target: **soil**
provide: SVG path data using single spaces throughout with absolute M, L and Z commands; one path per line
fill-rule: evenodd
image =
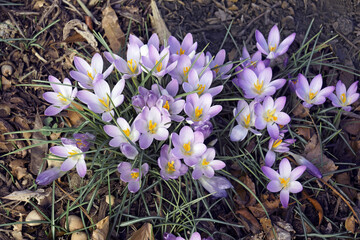
M 47 104 L 41 96 L 47 89 L 26 84 L 37 84 L 34 80 L 46 81 L 50 74 L 62 79 L 68 77 L 73 65 L 73 58 L 78 53 L 85 55 L 106 50 L 98 44 L 97 48 L 92 46 L 72 30 L 71 37 L 63 38 L 63 29 L 70 20 L 78 19 L 103 35 L 104 31 L 100 24 L 103 17 L 102 11 L 106 5 L 106 1 L 83 1 L 95 18 L 89 21 L 86 13 L 76 0 L 41 0 L 9 1 L 0 0 L 0 55 L 1 79 L 0 108 L 0 155 L 34 144 L 34 140 L 9 142 L 8 140 L 19 138 L 45 138 L 34 134 L 17 134 L 5 135 L 3 133 L 55 126 L 61 127 L 62 122 L 43 116 Z M 283 37 L 295 32 L 297 36 L 290 50 L 295 50 L 301 43 L 312 20 L 314 20 L 309 36 L 314 36 L 321 28 L 320 43 L 338 34 L 337 38 L 328 44 L 334 53 L 335 62 L 354 69 L 360 69 L 360 2 L 355 0 L 290 0 L 286 1 L 274 0 L 198 0 L 194 1 L 168 0 L 159 0 L 157 4 L 164 20 L 172 35 L 182 39 L 189 31 L 198 43 L 198 50 L 204 48 L 209 43 L 208 49 L 214 54 L 222 48 L 227 50 L 229 60 L 238 60 L 244 43 L 250 52 L 255 52 L 256 44 L 254 35 L 256 28 L 266 34 L 274 24 L 278 25 Z M 14 191 L 25 190 L 32 186 L 41 166 L 33 162 L 43 157 L 47 149 L 36 148 L 32 150 L 24 150 L 0 158 L 0 197 L 6 196 Z M 149 1 L 145 0 L 108 1 L 119 19 L 120 26 L 124 34 L 128 31 L 144 39 L 153 31 L 148 17 L 151 11 Z M 340 226 L 344 224 L 350 211 L 338 198 L 324 194 L 316 198 L 324 208 L 324 215 L 329 217 Z M 10 211 L 5 205 L 0 210 L 0 224 L 19 221 L 19 213 L 27 214 L 32 207 L 13 204 Z M 359 76 L 336 70 L 334 79 L 340 79 L 348 86 L 353 82 L 358 80 Z M 24 236 L 30 239 L 46 238 L 45 229 L 25 228 Z M 304 232 L 301 223 L 292 216 L 283 216 L 286 222 L 293 223 L 294 230 L 298 233 Z M 251 231 L 228 229 L 219 230 L 239 237 L 252 235 Z M 0 228 L 0 239 L 9 239 L 11 228 L 6 227 L 3 232 Z M 316 222 L 318 218 L 316 211 L 311 211 L 307 208 L 307 214 L 312 222 Z M 337 229 L 330 229 L 324 224 L 318 228 L 323 233 L 335 233 Z M 229 222 L 239 222 L 223 213 L 220 217 Z M 67 117 L 67 125 L 76 125 L 76 120 Z M 44 137 L 49 140 L 60 138 L 55 134 Z M 72 192 L 70 184 L 62 186 L 68 192 Z M 332 154 L 342 156 L 335 146 Z M 359 158 L 347 160 L 358 164 Z M 57 189 L 56 196 L 60 197 L 64 194 Z M 1 200 L 1 204 L 8 204 L 10 200 Z M 99 203 L 95 203 L 102 208 L 105 214 L 106 208 Z M 16 179 L 12 179 L 7 169 L 14 175 Z M 119 236 L 113 233 L 114 240 Z M 97 216 L 99 220 L 106 216 Z M 56 21 L 55 25 L 47 27 Z M 101 191 L 106 192 L 107 187 Z M 42 210 L 49 212 L 48 208 Z

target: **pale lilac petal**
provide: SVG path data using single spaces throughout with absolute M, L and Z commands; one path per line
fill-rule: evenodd
M 311 92 L 315 93 L 320 91 L 321 87 L 322 87 L 323 81 L 321 74 L 319 74 L 315 76 L 312 80 L 309 87 L 310 87 Z
M 198 144 L 194 144 L 193 147 L 193 156 L 200 156 L 205 152 L 207 148 L 205 144 L 201 143 L 196 143 Z
M 195 232 L 191 235 L 190 240 L 201 240 L 201 235 L 197 232 Z
M 132 181 L 128 183 L 128 188 L 131 193 L 136 193 L 140 188 L 140 182 L 138 181 Z
M 283 96 L 281 97 L 280 97 L 275 100 L 274 107 L 276 110 L 276 111 L 280 112 L 284 107 L 286 102 L 286 98 L 287 97 Z
M 146 134 L 142 134 L 139 138 L 139 144 L 141 149 L 146 149 L 150 146 L 153 141 L 153 136 Z
M 44 114 L 47 116 L 53 116 L 61 112 L 64 108 L 64 107 L 49 106 L 45 111 Z
M 167 139 L 169 134 L 168 130 L 164 128 L 158 128 L 157 132 L 156 133 L 155 135 L 154 133 L 154 137 L 156 140 L 163 141 Z
M 263 35 L 260 31 L 256 30 L 255 33 L 255 35 L 257 43 L 256 45 L 259 51 L 262 53 L 267 55 L 269 51 L 267 42 L 266 41 Z
M 91 71 L 91 66 L 83 59 L 79 57 L 75 56 L 74 59 L 74 64 L 78 71 L 83 73 L 87 73 L 87 71 Z
M 215 116 L 220 112 L 222 111 L 222 106 L 220 105 L 216 105 L 211 107 L 210 108 L 208 112 L 209 117 L 211 118 Z
M 350 105 L 356 101 L 357 101 L 360 95 L 359 93 L 355 93 L 351 95 L 348 97 L 348 105 Z
M 80 177 L 84 177 L 86 175 L 87 167 L 84 159 L 82 159 L 78 161 L 76 165 L 76 169 L 78 174 Z
M 278 56 L 279 56 L 285 53 L 293 42 L 296 36 L 296 33 L 294 33 L 290 35 L 281 42 L 276 52 Z
M 302 191 L 303 189 L 303 187 L 300 182 L 296 181 L 291 181 L 289 185 L 289 189 L 288 187 L 289 192 L 294 193 L 298 193 Z
M 136 148 L 132 145 L 128 143 L 124 143 L 120 144 L 120 150 L 127 158 L 132 160 L 135 159 L 135 158 L 138 154 L 138 152 Z
M 267 186 L 267 189 L 271 192 L 278 192 L 282 189 L 282 185 L 279 180 L 273 180 L 269 182 Z
M 248 133 L 248 129 L 244 128 L 242 125 L 238 125 L 236 126 L 232 129 L 230 133 L 230 137 L 231 141 L 240 141 L 244 139 Z
M 43 94 L 43 98 L 48 102 L 52 104 L 58 105 L 62 105 L 62 103 L 58 96 L 60 94 L 56 92 L 46 92 Z
M 271 167 L 274 163 L 276 159 L 276 153 L 273 151 L 270 150 L 266 153 L 265 158 L 265 162 L 266 166 Z
M 227 165 L 222 161 L 218 160 L 214 160 L 212 161 L 211 161 L 209 165 L 215 170 L 219 170 L 225 167 Z
M 275 47 L 276 49 L 279 45 L 280 39 L 280 33 L 278 28 L 277 25 L 274 25 L 270 31 L 268 37 L 268 45 L 271 47 Z
M 126 142 L 126 138 L 125 140 L 124 137 L 115 137 L 109 141 L 109 145 L 112 147 L 119 147 L 122 143 Z
M 280 176 L 278 172 L 277 172 L 271 168 L 266 166 L 264 166 L 260 168 L 262 169 L 262 170 L 266 177 L 267 176 L 270 180 L 274 180 L 279 181 Z
M 317 98 L 319 95 L 319 97 L 321 96 L 326 97 L 332 93 L 334 91 L 335 87 L 333 86 L 328 86 L 330 87 L 326 87 L 320 91 L 317 95 Z
M 51 75 L 49 75 L 48 79 L 52 88 L 55 92 L 61 92 L 61 87 L 62 83 L 55 77 Z
M 62 164 L 61 167 L 61 171 L 65 171 L 65 172 L 70 170 L 76 165 L 77 161 L 72 160 L 71 158 L 67 158 Z
M 66 148 L 62 146 L 54 146 L 50 148 L 50 152 L 55 155 L 57 156 L 64 157 L 68 157 L 69 155 L 69 154 Z
M 280 200 L 282 204 L 283 207 L 286 208 L 288 207 L 289 199 L 289 190 L 285 189 L 283 189 L 282 191 L 281 189 L 280 196 Z
M 103 60 L 100 54 L 99 53 L 95 53 L 93 57 L 92 56 L 91 64 L 91 68 L 95 70 L 97 74 L 98 73 L 102 73 L 103 71 Z
M 203 174 L 202 170 L 198 167 L 197 167 L 193 170 L 192 175 L 193 179 L 195 179 L 195 180 L 200 178 Z
M 175 97 L 178 91 L 179 87 L 179 85 L 176 79 L 172 79 L 168 84 L 166 87 L 167 92 L 171 95 L 169 96 Z
M 352 83 L 348 89 L 347 93 L 349 96 L 355 94 L 357 91 L 358 86 L 356 85 L 358 85 L 358 81 L 354 82 L 353 85 Z
M 105 132 L 106 132 L 106 134 L 112 137 L 122 136 L 122 133 L 118 127 L 113 125 L 106 125 L 103 127 Z
M 291 174 L 291 166 L 289 160 L 288 160 L 285 158 L 283 158 L 280 163 L 279 166 L 279 172 L 281 177 L 287 179 L 285 178 L 289 178 Z M 296 172 L 295 175 L 296 177 Z
M 273 124 L 269 123 L 267 125 L 267 130 L 270 136 L 271 137 L 275 139 L 277 139 L 279 136 L 279 128 L 277 124 Z
M 126 162 L 120 162 L 122 163 L 118 164 L 117 168 L 118 172 L 122 174 L 123 173 L 131 171 L 132 166 L 131 165 L 130 163 Z
M 300 166 L 299 166 L 292 170 L 292 171 L 290 175 L 290 177 L 291 181 L 295 181 L 296 180 L 303 174 L 307 167 L 304 165 Z
M 269 84 L 269 86 L 274 86 L 276 89 L 277 90 L 281 88 L 285 85 L 286 81 L 286 79 L 278 79 L 271 81 Z
M 277 114 L 276 112 L 277 120 L 275 121 L 277 124 L 284 125 L 288 124 L 291 120 L 288 114 L 287 114 L 283 112 L 278 112 Z

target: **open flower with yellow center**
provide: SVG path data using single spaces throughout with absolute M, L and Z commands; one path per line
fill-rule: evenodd
M 171 124 L 171 119 L 169 118 L 169 114 L 159 110 L 156 106 L 149 109 L 148 107 L 144 107 L 142 111 L 138 116 L 135 121 L 135 128 L 140 132 L 139 143 L 141 149 L 145 149 L 149 147 L 155 138 L 157 141 L 162 141 L 167 139 L 169 134 L 167 128 L 169 128 Z
M 351 110 L 351 106 L 350 105 L 356 101 L 359 97 L 359 93 L 357 93 L 358 83 L 358 81 L 354 82 L 346 91 L 346 85 L 339 80 L 336 85 L 336 95 L 332 93 L 328 96 L 332 103 L 335 107 L 340 107 L 346 111 L 350 111 Z
M 193 124 L 202 125 L 202 123 L 217 115 L 222 109 L 222 106 L 220 105 L 211 106 L 212 102 L 212 98 L 211 94 L 207 93 L 206 93 L 199 97 L 197 93 L 194 93 L 187 96 L 185 105 L 184 110 L 188 117 L 187 119 L 186 119 L 189 124 Z
M 272 97 L 266 96 L 262 104 L 258 102 L 255 106 L 255 112 L 256 118 L 255 123 L 255 127 L 260 130 L 264 129 L 266 127 L 269 134 L 272 138 L 277 139 L 279 138 L 279 125 L 285 125 L 289 123 L 290 119 L 289 115 L 280 111 L 284 108 L 286 101 L 286 97 L 284 96 L 278 98 L 274 101 Z
M 90 92 L 86 90 L 79 91 L 77 97 L 83 102 L 87 104 L 90 110 L 96 113 L 102 113 L 102 120 L 108 122 L 112 120 L 112 116 L 114 116 L 114 108 L 118 107 L 124 100 L 124 96 L 121 94 L 124 88 L 125 80 L 121 79 L 114 87 L 110 92 L 110 87 L 106 81 L 102 80 L 97 81 L 94 85 L 94 90 L 95 94 Z
M 91 60 L 91 65 L 90 65 L 83 59 L 79 57 L 75 56 L 74 59 L 74 64 L 77 70 L 78 71 L 70 71 L 70 76 L 74 79 L 78 81 L 80 86 L 83 88 L 88 89 L 93 89 L 93 85 L 97 80 L 101 79 L 105 79 L 109 76 L 115 66 L 112 63 L 109 67 L 105 72 L 103 72 L 103 68 L 104 64 L 103 60 L 100 54 L 99 53 L 95 53 Z
M 185 55 L 190 57 L 191 60 L 194 56 L 196 51 L 197 46 L 197 42 L 193 43 L 193 38 L 191 33 L 188 33 L 184 38 L 181 44 L 180 43 L 175 37 L 171 36 L 169 37 L 168 42 L 170 52 L 172 61 L 176 61 L 180 56 L 184 56 Z
M 188 82 L 183 82 L 182 86 L 185 92 L 190 92 L 197 91 L 197 94 L 200 96 L 206 93 L 210 93 L 213 97 L 220 93 L 223 89 L 223 85 L 211 88 L 210 87 L 212 84 L 213 79 L 213 75 L 211 71 L 210 70 L 206 71 L 200 76 L 198 74 L 196 70 L 195 69 L 191 69 L 188 76 Z
M 149 72 L 152 71 L 152 75 L 153 75 L 159 78 L 163 77 L 166 74 L 170 72 L 176 67 L 177 63 L 177 61 L 175 61 L 169 64 L 169 60 L 170 56 L 169 47 L 164 48 L 159 54 L 158 50 L 152 45 L 150 45 L 149 48 L 149 54 L 148 56 L 144 56 L 140 59 L 142 59 L 143 68 L 145 72 Z
M 178 84 L 182 84 L 184 82 L 188 82 L 189 71 L 193 70 L 192 69 L 196 70 L 197 73 L 200 73 L 203 69 L 205 58 L 204 54 L 201 54 L 198 59 L 194 58 L 192 62 L 189 56 L 185 55 L 181 55 L 177 60 L 177 64 L 175 68 L 171 71 L 168 73 L 170 74 L 172 78 L 177 80 Z
M 296 85 L 296 93 L 299 98 L 304 101 L 303 104 L 306 108 L 310 108 L 314 105 L 318 105 L 322 104 L 326 101 L 326 97 L 327 97 L 334 91 L 335 87 L 333 86 L 329 86 L 322 89 L 323 80 L 321 74 L 319 74 L 313 78 L 310 84 L 309 84 L 307 79 L 302 74 L 298 74 L 298 81 Z
M 135 193 L 136 192 L 140 189 L 141 183 L 141 178 L 145 176 L 148 172 L 149 170 L 149 166 L 146 162 L 142 165 L 140 170 L 137 168 L 132 168 L 131 164 L 127 162 L 122 162 L 118 165 L 117 169 L 120 174 L 120 179 L 123 181 L 128 183 L 128 189 L 131 193 Z
M 55 155 L 61 157 L 66 158 L 64 162 L 62 164 L 60 168 L 61 171 L 65 172 L 71 170 L 75 165 L 76 167 L 77 173 L 78 173 L 80 177 L 84 177 L 87 169 L 85 161 L 85 154 L 74 144 L 67 144 L 69 143 L 68 139 L 64 138 L 61 138 L 63 146 L 54 146 L 50 148 L 50 152 Z
M 258 101 L 263 101 L 264 97 L 272 95 L 286 83 L 286 79 L 278 79 L 271 81 L 272 75 L 272 69 L 269 67 L 260 69 L 258 74 L 254 70 L 247 68 L 243 69 L 240 75 L 240 79 L 236 79 L 236 83 L 244 92 L 244 97 L 250 99 L 254 99 Z M 266 66 L 263 63 L 262 66 Z
M 215 170 L 219 170 L 225 167 L 227 165 L 222 161 L 218 160 L 214 160 L 215 156 L 215 149 L 211 148 L 208 148 L 205 152 L 200 158 L 198 162 L 194 167 L 192 174 L 193 179 L 198 179 L 204 175 L 209 178 L 211 178 L 214 176 Z
M 72 89 L 70 80 L 67 78 L 64 79 L 63 84 L 56 78 L 55 77 L 50 75 L 48 78 L 51 86 L 54 91 L 55 92 L 46 92 L 43 94 L 43 98 L 48 102 L 52 104 L 52 105 L 48 107 L 45 111 L 45 115 L 49 116 L 53 116 L 59 113 L 63 110 L 69 107 L 71 103 L 77 94 L 78 92 L 77 88 Z
M 289 160 L 285 158 L 280 162 L 279 168 L 279 172 L 278 172 L 267 166 L 264 166 L 261 168 L 263 172 L 270 180 L 266 188 L 271 192 L 280 192 L 280 200 L 283 206 L 283 207 L 287 208 L 289 201 L 289 193 L 297 193 L 301 192 L 303 188 L 300 182 L 296 181 L 303 173 L 306 169 L 306 166 L 299 166 L 292 170 Z
M 212 71 L 214 80 L 215 79 L 227 79 L 232 75 L 226 74 L 232 69 L 233 65 L 231 62 L 229 62 L 224 64 L 226 55 L 226 51 L 223 49 L 221 49 L 216 55 L 214 58 L 215 59 L 211 59 L 213 58 L 210 52 L 207 52 L 206 55 L 206 61 L 205 65 L 207 65 L 209 62 L 209 67 Z
M 268 41 L 266 41 L 263 35 L 260 31 L 256 30 L 255 35 L 257 43 L 257 47 L 260 52 L 266 55 L 268 59 L 273 59 L 285 53 L 288 49 L 294 40 L 296 35 L 297 34 L 293 33 L 286 38 L 280 43 L 280 33 L 278 28 L 275 24 L 270 31 L 268 37 Z
M 276 139 L 272 138 L 269 141 L 268 149 L 269 149 L 265 156 L 265 162 L 266 166 L 271 167 L 274 163 L 276 159 L 276 153 L 283 153 L 288 152 L 290 151 L 289 146 L 294 143 L 295 143 L 296 140 L 294 139 L 283 139 L 284 135 L 280 133 L 279 138 Z
M 169 145 L 165 144 L 166 145 L 163 145 L 161 149 L 160 156 L 158 159 L 158 166 L 161 168 L 160 173 L 161 177 L 165 180 L 173 179 L 177 179 L 178 177 L 183 175 L 187 173 L 188 167 L 184 164 L 172 153 L 171 149 L 169 149 Z
M 198 163 L 200 156 L 206 151 L 206 147 L 203 142 L 204 142 L 204 137 L 202 133 L 197 131 L 194 132 L 189 126 L 185 126 L 181 129 L 179 134 L 175 133 L 172 133 L 171 138 L 174 148 L 172 152 L 174 156 L 180 159 L 184 159 L 184 162 L 189 166 L 193 166 Z
M 254 101 L 250 103 L 250 105 L 244 100 L 239 100 L 237 106 L 238 107 L 233 110 L 234 117 L 236 117 L 236 122 L 237 120 L 238 125 L 234 126 L 230 133 L 230 137 L 231 141 L 240 141 L 244 139 L 247 135 L 249 130 L 250 131 L 257 135 L 261 135 L 257 130 L 253 129 L 255 121 L 254 107 L 255 103 Z
M 149 48 L 152 44 L 154 46 L 156 50 L 159 50 L 160 41 L 158 35 L 155 33 L 153 33 L 146 44 L 143 43 L 139 38 L 132 34 L 130 34 L 129 38 L 129 42 L 131 45 L 135 44 L 139 46 L 140 50 L 141 56 L 149 56 Z

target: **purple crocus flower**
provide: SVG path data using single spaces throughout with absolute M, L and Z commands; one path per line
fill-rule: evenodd
M 246 68 L 243 71 L 241 75 L 242 79 L 238 79 L 238 85 L 244 92 L 245 98 L 251 99 L 255 98 L 256 101 L 263 101 L 264 97 L 272 95 L 286 83 L 286 79 L 279 79 L 271 81 L 272 75 L 272 69 L 269 67 L 264 69 L 257 75 L 253 70 Z
M 160 96 L 159 92 L 157 91 L 149 90 L 143 87 L 139 86 L 138 88 L 139 92 L 139 95 L 133 96 L 132 99 L 132 104 L 135 108 L 136 112 L 140 113 L 145 106 L 146 106 L 150 108 L 155 106 Z
M 240 65 L 244 68 L 249 68 L 253 70 L 257 65 L 258 63 L 262 61 L 262 59 L 261 52 L 259 51 L 255 52 L 251 57 L 250 55 L 246 47 L 247 46 L 244 46 L 242 52 L 242 56 L 239 60 L 244 62 Z M 268 66 L 269 64 L 269 60 L 265 60 L 264 63 L 266 63 L 265 66 Z
M 192 124 L 191 126 L 194 131 L 197 131 L 202 133 L 205 139 L 209 137 L 213 131 L 213 126 L 211 122 L 209 121 L 204 121 L 206 122 L 202 122 L 199 126 L 199 124 Z
M 141 133 L 139 140 L 140 148 L 143 149 L 147 149 L 152 143 L 154 138 L 157 140 L 162 141 L 167 139 L 169 134 L 168 130 L 166 129 L 170 127 L 171 121 L 168 114 L 163 114 L 157 107 L 153 107 L 149 109 L 148 107 L 144 107 L 142 112 L 138 116 L 136 121 L 135 119 L 135 126 L 137 130 Z
M 173 97 L 164 95 L 160 97 L 156 104 L 157 107 L 163 111 L 166 111 L 169 115 L 170 113 L 170 119 L 177 122 L 180 122 L 184 120 L 184 117 L 179 115 L 179 114 L 183 109 L 185 104 L 185 100 L 181 99 L 176 99 L 176 101 Z
M 213 178 L 209 178 L 205 176 L 202 176 L 202 177 L 198 179 L 201 184 L 208 192 L 212 194 L 212 196 L 216 198 L 227 197 L 227 194 L 226 189 L 232 188 L 233 187 L 231 183 L 224 177 L 216 176 L 211 177 Z
M 176 157 L 173 155 L 169 148 L 169 145 L 165 144 L 166 145 L 163 145 L 161 149 L 160 156 L 158 159 L 158 164 L 161 170 L 160 173 L 161 177 L 165 180 L 173 179 L 177 179 L 180 176 L 184 175 L 188 171 L 188 167 L 184 164 Z
M 184 159 L 184 162 L 189 166 L 193 166 L 199 162 L 199 158 L 206 150 L 205 144 L 203 144 L 204 140 L 204 135 L 200 132 L 195 132 L 188 126 L 184 126 L 180 131 L 179 136 L 176 132 L 171 134 L 171 139 L 175 149 L 172 149 L 172 152 L 176 158 Z
M 332 104 L 336 107 L 340 107 L 346 111 L 350 111 L 351 110 L 351 106 L 350 105 L 356 101 L 359 97 L 359 93 L 357 93 L 358 83 L 358 81 L 354 82 L 349 88 L 346 92 L 346 86 L 339 80 L 336 85 L 336 95 L 332 92 L 328 97 L 332 102 Z
M 70 71 L 70 76 L 74 79 L 78 81 L 80 86 L 83 88 L 88 89 L 93 89 L 93 85 L 97 80 L 101 79 L 105 79 L 109 76 L 115 66 L 112 63 L 110 66 L 103 74 L 103 67 L 104 65 L 103 60 L 100 54 L 98 53 L 94 53 L 96 54 L 92 57 L 91 64 L 90 66 L 84 59 L 76 56 L 74 58 L 74 63 L 77 70 L 78 71 Z
M 289 152 L 289 147 L 287 147 L 294 143 L 295 143 L 296 140 L 294 139 L 287 139 L 283 140 L 283 136 L 284 135 L 280 134 L 278 139 L 273 139 L 272 137 L 269 141 L 269 146 L 268 144 L 269 151 L 266 153 L 265 158 L 265 162 L 266 166 L 271 167 L 274 163 L 276 159 L 276 152 L 280 153 Z
M 181 237 L 177 237 L 174 235 L 170 233 L 164 233 L 163 238 L 165 240 L 185 240 L 185 239 Z M 188 240 L 212 240 L 212 238 L 211 237 L 205 238 L 201 238 L 201 236 L 198 232 L 194 232 L 190 237 L 190 239 Z
M 202 176 L 204 175 L 209 178 L 211 178 L 214 176 L 215 170 L 219 170 L 225 167 L 227 165 L 222 161 L 218 160 L 214 160 L 215 156 L 215 149 L 211 148 L 208 148 L 200 158 L 198 162 L 194 167 L 192 174 L 193 179 L 198 179 Z
M 306 108 L 310 108 L 314 105 L 318 105 L 322 104 L 326 101 L 326 97 L 327 97 L 334 91 L 335 87 L 333 86 L 325 87 L 325 88 L 321 90 L 323 82 L 323 80 L 321 74 L 315 76 L 309 86 L 308 80 L 301 74 L 299 74 L 298 79 L 298 81 L 296 85 L 296 93 L 299 98 L 304 101 L 303 104 Z
M 250 131 L 257 135 L 261 135 L 259 132 L 251 128 L 255 126 L 255 121 L 254 106 L 256 102 L 251 102 L 249 106 L 245 100 L 239 100 L 237 106 L 237 107 L 233 112 L 235 118 L 236 116 L 236 120 L 238 124 L 232 129 L 230 133 L 230 137 L 231 141 L 240 141 L 244 139 L 247 135 L 249 130 Z
M 75 133 L 73 135 L 75 142 L 76 146 L 83 152 L 84 152 L 88 151 L 91 145 L 91 142 L 89 142 L 90 139 L 90 141 L 94 140 L 95 138 L 96 137 L 92 134 L 88 133 L 83 134 L 81 133 Z
M 85 161 L 85 155 L 76 145 L 70 144 L 66 144 L 68 143 L 68 139 L 64 138 L 61 139 L 63 146 L 54 146 L 50 148 L 50 152 L 55 155 L 57 156 L 66 158 L 66 159 L 62 164 L 60 169 L 64 172 L 71 170 L 75 165 L 76 167 L 77 172 L 80 177 L 84 177 L 87 169 Z
M 278 98 L 274 101 L 272 97 L 268 96 L 264 98 L 263 104 L 257 103 L 255 106 L 255 115 L 256 113 L 255 127 L 260 130 L 264 129 L 266 127 L 269 134 L 272 138 L 277 139 L 279 136 L 279 125 L 285 125 L 289 123 L 290 119 L 289 115 L 280 111 L 283 109 L 286 102 L 286 97 L 284 96 Z
M 261 168 L 263 172 L 270 180 L 266 188 L 271 192 L 280 192 L 280 200 L 283 206 L 283 207 L 287 208 L 289 200 L 289 193 L 297 193 L 302 192 L 303 188 L 300 182 L 296 181 L 303 173 L 306 169 L 306 166 L 301 166 L 297 167 L 292 171 L 290 163 L 285 157 L 280 163 L 279 168 L 279 173 L 271 168 L 266 166 L 264 166 Z
M 197 42 L 193 43 L 193 38 L 191 33 L 188 33 L 184 38 L 181 44 L 180 43 L 175 37 L 171 36 L 169 37 L 168 42 L 170 49 L 171 57 L 172 61 L 176 61 L 180 56 L 185 55 L 189 56 L 191 58 L 190 59 L 194 57 L 197 46 Z
M 182 55 L 177 59 L 177 63 L 176 68 L 172 70 L 169 74 L 170 74 L 172 78 L 176 79 L 178 82 L 178 84 L 182 84 L 183 82 L 187 81 L 188 77 L 188 73 L 190 69 L 192 63 L 190 57 L 186 55 Z
M 46 170 L 38 175 L 36 179 L 36 184 L 43 186 L 47 185 L 51 183 L 55 180 L 63 176 L 66 173 L 63 171 L 61 171 L 61 169 L 57 167 L 55 167 Z
M 198 94 L 194 93 L 187 96 L 185 105 L 184 110 L 188 117 L 187 120 L 189 124 L 195 124 L 202 125 L 202 123 L 217 115 L 222 109 L 222 106 L 220 105 L 211 106 L 212 102 L 212 97 L 209 93 L 203 94 L 203 95 L 199 97 Z
M 139 75 L 142 71 L 140 64 L 141 58 L 140 47 L 136 44 L 128 44 L 127 57 L 127 61 L 126 61 L 118 55 L 109 53 L 110 52 L 104 52 L 104 54 L 107 59 L 110 63 L 113 63 L 118 71 L 124 74 L 122 78 L 127 79 Z
M 322 179 L 322 175 L 319 169 L 312 163 L 308 160 L 302 156 L 297 154 L 291 153 L 293 152 L 288 152 L 288 154 L 289 154 L 294 158 L 297 163 L 298 164 L 302 166 L 306 166 L 306 171 L 308 172 L 315 177 L 320 179 L 321 177 Z
M 110 88 L 107 82 L 103 80 L 97 81 L 94 85 L 94 90 L 95 94 L 90 92 L 86 90 L 79 91 L 77 97 L 83 102 L 87 104 L 89 109 L 96 113 L 102 113 L 102 120 L 108 122 L 112 120 L 112 116 L 114 116 L 114 112 L 113 108 L 118 106 L 124 101 L 124 96 L 121 94 L 124 88 L 125 80 L 121 79 L 114 87 L 110 93 Z
M 166 74 L 170 72 L 176 67 L 177 63 L 177 61 L 173 62 L 169 64 L 170 53 L 169 55 L 169 47 L 165 48 L 159 53 L 157 49 L 152 45 L 150 45 L 149 48 L 149 52 L 148 56 L 143 56 L 142 59 L 142 63 L 144 68 L 146 72 L 150 72 L 152 69 L 152 75 L 157 76 L 155 77 L 161 78 Z
M 205 71 L 199 80 L 199 78 L 198 74 L 195 69 L 191 69 L 189 72 L 188 77 L 188 82 L 184 82 L 182 85 L 185 92 L 189 92 L 198 91 L 197 94 L 200 96 L 206 93 L 210 93 L 212 97 L 216 96 L 218 94 L 222 91 L 223 87 L 223 85 L 218 86 L 213 88 L 210 88 L 211 85 L 213 80 L 213 75 L 211 71 Z
M 133 45 L 134 44 L 138 45 L 140 49 L 141 56 L 148 56 L 149 54 L 149 46 L 153 45 L 158 52 L 159 50 L 159 39 L 157 34 L 155 33 L 153 33 L 147 43 L 148 44 L 144 44 L 139 38 L 132 34 L 130 34 L 129 40 L 129 44 Z
M 126 162 L 122 162 L 118 165 L 117 169 L 120 174 L 120 179 L 123 181 L 128 183 L 128 188 L 131 193 L 133 193 L 137 192 L 140 188 L 140 181 L 141 177 L 145 176 L 149 170 L 149 165 L 145 162 L 141 167 L 141 174 L 138 168 L 136 168 L 132 169 L 132 167 L 130 163 Z
M 212 70 L 214 79 L 218 78 L 222 79 L 226 79 L 230 77 L 230 75 L 225 75 L 232 69 L 233 65 L 232 63 L 228 63 L 224 64 L 225 59 L 226 55 L 226 51 L 223 49 L 221 49 L 216 55 L 214 59 L 210 62 L 209 66 Z M 211 53 L 207 51 L 206 56 L 206 65 L 212 58 Z
M 53 116 L 59 113 L 63 110 L 69 107 L 71 103 L 77 94 L 78 91 L 77 88 L 72 89 L 70 80 L 67 78 L 64 79 L 63 84 L 55 77 L 50 75 L 48 78 L 51 86 L 54 91 L 55 92 L 46 92 L 43 94 L 43 98 L 48 102 L 52 104 L 52 105 L 48 107 L 45 111 L 45 115 L 48 116 Z
M 260 31 L 256 30 L 255 35 L 257 41 L 256 45 L 259 51 L 266 55 L 268 59 L 273 59 L 285 53 L 288 49 L 294 40 L 296 35 L 295 33 L 291 34 L 280 43 L 280 35 L 278 27 L 275 24 L 270 31 L 268 37 L 268 41 L 266 41 L 263 35 Z

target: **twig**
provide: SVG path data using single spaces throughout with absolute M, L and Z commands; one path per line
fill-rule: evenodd
M 66 0 L 63 0 L 64 3 L 68 5 L 71 9 L 72 11 L 76 12 L 79 16 L 83 16 L 72 3 Z
M 12 15 L 6 8 L 2 7 L 5 13 L 6 12 L 7 12 L 10 18 L 13 23 L 17 28 L 19 32 L 22 36 L 23 38 L 27 38 L 26 37 L 23 32 L 19 26 L 17 22 Z
M 98 21 L 97 20 L 94 16 L 85 5 L 81 0 L 77 0 L 77 2 L 88 16 L 91 17 L 91 18 L 94 22 L 96 25 L 100 25 L 101 23 Z

